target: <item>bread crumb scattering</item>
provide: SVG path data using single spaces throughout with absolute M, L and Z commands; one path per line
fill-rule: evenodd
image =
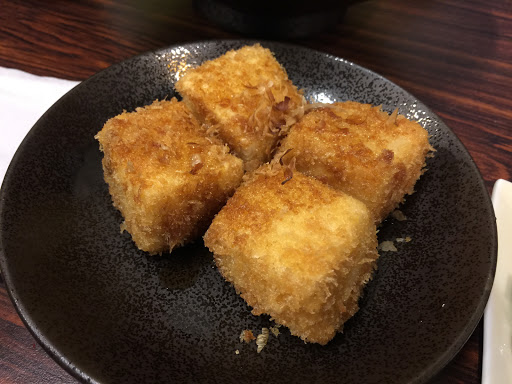
M 382 251 L 388 252 L 388 251 L 392 252 L 396 252 L 397 250 L 397 249 L 394 244 L 393 241 L 384 241 L 379 244 L 378 249 Z
M 270 330 L 275 337 L 279 337 L 278 336 L 280 333 L 279 329 L 277 328 L 279 327 L 270 327 Z
M 404 213 L 400 210 L 396 209 L 391 214 L 391 216 L 395 219 L 399 221 L 403 221 L 407 220 L 407 218 Z
M 257 349 L 257 353 L 260 353 L 262 350 L 266 345 L 268 341 L 269 333 L 269 329 L 267 328 L 262 328 L 262 333 L 258 335 L 256 339 Z
M 396 238 L 396 241 L 401 243 L 404 242 L 410 242 L 412 240 L 411 237 L 408 236 L 404 238 Z
M 256 338 L 251 330 L 243 330 L 240 335 L 239 338 L 240 338 L 240 342 L 250 343 L 251 341 L 256 339 Z
M 237 350 L 235 350 L 235 354 L 238 355 L 240 354 L 240 352 L 237 348 Z

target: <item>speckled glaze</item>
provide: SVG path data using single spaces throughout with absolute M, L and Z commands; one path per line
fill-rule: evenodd
M 259 355 L 254 344 L 240 344 L 238 337 L 242 329 L 257 331 L 272 324 L 268 317 L 252 317 L 250 309 L 216 270 L 211 254 L 199 242 L 170 254 L 154 257 L 137 250 L 127 233 L 120 234 L 121 216 L 113 207 L 102 175 L 100 150 L 94 136 L 109 117 L 175 94 L 173 84 L 182 71 L 251 41 L 212 41 L 176 46 L 138 56 L 106 69 L 70 91 L 38 121 L 17 152 L 0 191 L 0 265 L 10 294 L 23 320 L 50 355 L 75 376 L 89 383 L 223 383 L 240 382 L 263 383 L 332 382 L 357 383 L 419 383 L 427 381 L 455 355 L 478 324 L 489 294 L 495 270 L 497 244 L 493 209 L 479 172 L 463 145 L 435 114 L 403 89 L 374 73 L 342 59 L 300 47 L 265 42 L 308 98 L 325 102 L 349 99 L 381 105 L 390 112 L 397 105 L 400 112 L 420 121 L 432 135 L 431 142 L 438 152 L 428 162 L 428 171 L 419 181 L 415 192 L 402 207 L 408 221 L 386 220 L 379 233 L 380 241 L 410 236 L 413 241 L 397 244 L 398 252 L 382 252 L 374 279 L 368 284 L 358 312 L 346 325 L 344 334 L 339 334 L 326 346 L 305 344 L 282 327 L 278 338 L 272 337 Z

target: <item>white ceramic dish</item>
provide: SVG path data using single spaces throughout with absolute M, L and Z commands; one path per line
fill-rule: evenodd
M 494 184 L 492 199 L 497 221 L 498 239 L 498 253 L 497 266 L 494 283 L 484 316 L 484 342 L 482 384 L 498 384 L 512 383 L 512 183 L 501 179 Z

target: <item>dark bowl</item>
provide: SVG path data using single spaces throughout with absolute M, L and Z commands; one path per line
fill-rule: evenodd
M 342 20 L 347 8 L 352 1 L 342 0 L 318 0 L 313 2 L 308 0 L 283 0 L 279 1 L 271 0 L 248 1 L 226 0 L 194 0 L 195 8 L 201 15 L 229 31 L 241 33 L 247 36 L 263 38 L 280 39 L 287 39 L 300 38 L 318 34 L 322 32 L 333 28 Z

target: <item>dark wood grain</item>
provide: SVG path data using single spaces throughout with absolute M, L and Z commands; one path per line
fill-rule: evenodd
M 507 0 L 489 2 L 481 0 L 410 1 L 404 0 L 375 1 L 357 2 L 349 8 L 343 20 L 332 29 L 316 36 L 295 40 L 291 42 L 343 57 L 378 72 L 408 90 L 438 113 L 460 138 L 474 159 L 482 174 L 489 192 L 497 178 L 512 180 L 512 3 Z M 184 0 L 121 1 L 105 0 L 68 2 L 64 0 L 33 1 L 3 1 L 0 12 L 0 66 L 16 68 L 35 74 L 78 80 L 82 80 L 115 63 L 137 54 L 176 43 L 219 38 L 241 38 L 238 34 L 222 30 L 195 12 L 193 2 Z M 71 383 L 76 381 L 46 354 L 24 326 L 7 296 L 5 285 L 0 278 L 0 382 L 7 383 Z M 483 327 L 481 323 L 457 356 L 432 382 L 437 383 L 480 383 L 481 377 Z

